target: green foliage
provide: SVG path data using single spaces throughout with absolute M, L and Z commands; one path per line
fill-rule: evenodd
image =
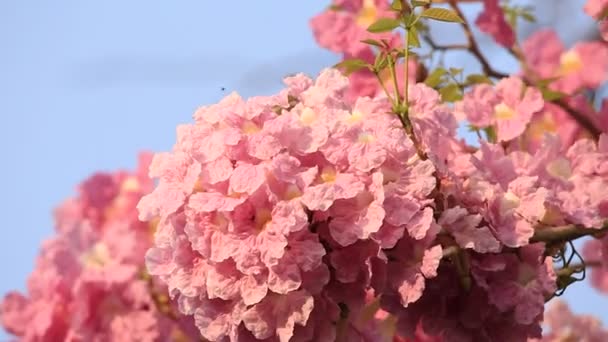
M 417 47 L 419 48 L 421 46 L 416 27 L 410 27 L 407 32 L 408 36 L 408 43 L 410 47 Z
M 361 41 L 361 42 L 369 45 L 375 46 L 379 48 L 383 48 L 385 46 L 380 41 L 372 39 L 366 39 Z
M 424 81 L 424 83 L 428 86 L 432 88 L 435 88 L 439 86 L 443 81 L 443 77 L 447 74 L 447 70 L 443 68 L 439 67 L 432 71 L 427 77 Z
M 424 10 L 420 15 L 422 17 L 434 20 L 448 22 L 464 23 L 463 19 L 458 16 L 458 14 L 451 10 L 443 8 L 430 8 Z
M 463 95 L 462 89 L 461 88 L 458 84 L 454 83 L 449 83 L 444 87 L 439 89 L 439 92 L 443 101 L 448 102 L 454 102 L 462 99 Z
M 413 7 L 417 7 L 430 5 L 431 4 L 431 0 L 412 0 L 411 2 Z
M 534 8 L 531 6 L 513 6 L 503 5 L 502 8 L 505 15 L 507 21 L 514 30 L 517 26 L 517 22 L 520 18 L 530 23 L 535 23 L 536 19 L 533 13 Z
M 492 85 L 493 83 L 486 75 L 480 74 L 471 74 L 466 77 L 465 84 L 465 86 L 469 86 L 477 84 L 488 84 Z
M 389 61 L 387 54 L 383 52 L 379 52 L 375 58 L 374 67 L 375 72 L 380 72 L 380 71 L 385 69 L 388 65 Z
M 552 90 L 545 87 L 541 87 L 540 90 L 544 100 L 549 101 L 555 101 L 567 96 L 567 94 L 557 91 Z
M 365 61 L 361 59 L 353 58 L 355 59 L 348 59 L 334 65 L 334 68 L 337 68 L 342 69 L 344 74 L 348 76 L 352 73 L 361 69 L 368 68 L 372 72 L 373 68 L 370 64 Z
M 400 20 L 391 18 L 381 18 L 369 26 L 367 30 L 372 33 L 379 33 L 391 31 L 400 26 L 401 23 Z
M 391 4 L 391 9 L 395 11 L 399 11 L 399 12 L 403 10 L 403 8 L 401 0 L 393 0 Z

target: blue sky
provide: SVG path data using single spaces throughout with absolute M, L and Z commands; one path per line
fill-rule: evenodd
M 137 152 L 143 149 L 161 151 L 170 149 L 175 140 L 175 126 L 190 121 L 193 111 L 200 105 L 216 102 L 230 91 L 237 91 L 244 96 L 268 94 L 280 89 L 282 75 L 301 71 L 314 75 L 322 68 L 337 62 L 336 57 L 318 47 L 313 40 L 308 24 L 309 19 L 328 5 L 329 0 L 288 1 L 280 0 L 248 1 L 152 0 L 58 1 L 2 0 L 0 4 L 0 153 L 1 158 L 0 179 L 4 180 L 0 205 L 0 214 L 4 226 L 0 251 L 0 296 L 12 289 L 24 289 L 41 241 L 52 234 L 52 209 L 74 191 L 75 185 L 95 171 L 134 167 Z M 608 302 L 582 286 L 567 294 L 576 311 L 608 316 Z M 452 37 L 451 28 L 441 25 L 439 38 Z M 455 65 L 463 63 L 462 54 L 450 57 Z M 497 54 L 492 60 L 509 63 Z M 0 330 L 0 341 L 7 337 Z

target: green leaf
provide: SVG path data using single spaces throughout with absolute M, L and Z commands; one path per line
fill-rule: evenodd
M 378 72 L 384 69 L 388 64 L 388 59 L 386 54 L 384 53 L 380 53 L 376 56 L 374 64 L 374 69 Z
M 361 59 L 355 59 L 348 59 L 334 65 L 334 68 L 337 68 L 345 70 L 343 71 L 345 75 L 349 75 L 354 72 L 364 68 L 372 69 L 371 65 L 369 64 L 365 61 Z
M 361 40 L 361 42 L 370 45 L 375 46 L 380 48 L 384 47 L 383 46 L 381 42 L 373 39 L 364 39 L 366 40 Z
M 561 92 L 548 89 L 549 88 L 540 88 L 541 92 L 544 99 L 548 101 L 553 101 L 558 100 L 566 96 L 568 96 L 567 95 Z
M 412 0 L 411 2 L 413 7 L 418 7 L 423 6 L 430 5 L 431 1 L 432 0 Z
M 395 11 L 401 11 L 403 8 L 401 0 L 393 0 L 391 4 L 391 9 L 393 9 Z
M 462 93 L 460 87 L 455 83 L 451 83 L 447 85 L 447 86 L 440 89 L 439 92 L 441 96 L 443 101 L 450 102 L 454 102 L 462 99 Z
M 464 69 L 462 68 L 457 68 L 451 67 L 450 66 L 449 71 L 452 76 L 456 76 L 461 74 L 462 73 Z
M 414 47 L 421 47 L 419 38 L 418 37 L 418 33 L 416 28 L 415 27 L 411 27 L 407 32 L 408 36 L 408 40 L 409 46 Z
M 520 14 L 523 19 L 531 23 L 535 23 L 536 21 L 536 17 L 531 13 L 527 11 L 522 11 Z
M 480 84 L 493 84 L 493 83 L 486 75 L 480 74 L 471 74 L 469 75 L 468 75 L 465 81 L 466 86 L 467 85 Z
M 443 68 L 437 68 L 431 72 L 425 80 L 424 83 L 428 86 L 432 88 L 434 88 L 438 86 L 442 81 L 442 77 L 448 72 Z
M 421 14 L 421 16 L 427 18 L 440 21 L 449 22 L 464 23 L 463 19 L 458 16 L 454 11 L 448 9 L 442 8 L 431 8 L 424 10 Z
M 483 129 L 489 142 L 494 143 L 497 141 L 497 134 L 495 129 L 494 126 L 488 126 Z
M 367 31 L 374 33 L 378 33 L 391 31 L 400 26 L 400 21 L 396 19 L 390 18 L 380 18 L 375 22 L 368 27 Z

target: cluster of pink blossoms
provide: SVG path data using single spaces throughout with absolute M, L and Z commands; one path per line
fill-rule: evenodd
M 141 154 L 139 169 L 135 172 L 98 173 L 88 179 L 80 185 L 78 196 L 63 203 L 56 211 L 56 236 L 44 242 L 34 270 L 29 278 L 27 295 L 16 292 L 9 293 L 0 304 L 0 320 L 5 329 L 25 341 L 194 341 L 198 335 L 190 318 L 172 316 L 175 310 L 169 299 L 166 286 L 145 275 L 144 254 L 152 243 L 153 225 L 138 221 L 135 207 L 142 195 L 153 188 L 152 180 L 146 176 L 151 154 Z
M 501 45 L 521 52 L 522 73 L 479 84 L 461 84 L 462 98 L 448 106 L 438 91 L 415 81 L 424 78 L 425 69 L 414 59 L 394 65 L 396 78 L 384 69 L 376 75 L 365 68 L 344 78 L 337 70 L 324 70 L 315 80 L 301 74 L 285 79 L 287 87 L 276 95 L 245 100 L 235 94 L 196 111 L 193 124 L 179 126 L 173 152 L 142 156 L 137 172 L 99 173 L 82 184 L 77 198 L 66 201 L 56 212 L 57 236 L 44 243 L 25 295 L 13 291 L 0 304 L 0 320 L 9 332 L 26 341 L 187 341 L 203 339 L 213 341 L 427 341 L 520 341 L 607 340 L 608 332 L 593 318 L 575 315 L 560 301 L 545 313 L 545 304 L 580 265 L 554 265 L 553 255 L 564 253 L 567 240 L 543 239 L 547 232 L 583 227 L 597 237 L 585 245 L 583 266 L 593 266 L 592 285 L 608 294 L 608 236 L 601 235 L 608 227 L 608 98 L 596 108 L 587 94 L 598 89 L 608 79 L 608 46 L 603 42 L 580 42 L 567 50 L 552 30 L 538 30 L 520 46 L 498 0 L 486 0 L 475 25 Z M 334 0 L 333 5 L 310 22 L 318 43 L 347 59 L 356 58 L 374 65 L 381 51 L 361 40 L 374 39 L 390 48 L 403 49 L 399 33 L 370 34 L 366 29 L 379 19 L 398 16 L 387 0 Z M 606 37 L 608 0 L 589 0 L 584 10 L 598 21 Z M 479 147 L 469 146 L 455 134 L 463 119 L 479 134 Z M 380 81 L 389 93 L 407 94 L 407 114 L 397 114 Z M 407 92 L 403 81 L 404 63 L 410 69 Z
M 599 146 L 590 140 L 579 140 L 564 153 L 558 138 L 548 138 L 534 154 L 509 145 L 484 143 L 473 155 L 456 136 L 457 117 L 442 104 L 436 91 L 421 84 L 410 86 L 410 116 L 420 152 L 408 137 L 385 97 L 360 97 L 353 105 L 347 100 L 348 80 L 334 70 L 326 70 L 314 81 L 300 74 L 286 80 L 288 88 L 276 96 L 250 98 L 247 102 L 233 94 L 217 104 L 197 110 L 194 125 L 180 126 L 174 152 L 155 155 L 150 174 L 160 179 L 157 189 L 138 204 L 142 220 L 160 217 L 155 247 L 146 254 L 149 270 L 167 283 L 171 294 L 177 297 L 182 314 L 192 314 L 203 336 L 211 340 L 333 340 L 336 334 L 355 340 L 371 332 L 359 327 L 356 319 L 368 307 L 370 290 L 379 300 L 380 308 L 395 318 L 398 335 L 411 337 L 421 325 L 426 333 L 456 340 L 514 340 L 540 336 L 545 299 L 557 289 L 551 257 L 545 257 L 543 243 L 529 243 L 535 232 L 547 225 L 574 224 L 600 228 L 608 216 L 603 190 L 608 186 L 606 136 L 601 136 Z M 507 142 L 522 134 L 532 115 L 543 107 L 543 101 L 532 88 L 522 92 L 523 82 L 513 77 L 488 90 L 491 98 L 482 100 L 492 108 L 501 141 Z M 444 253 L 455 246 L 459 251 L 455 256 Z M 515 115 L 521 122 L 509 123 Z
M 573 314 L 565 303 L 561 301 L 557 301 L 551 304 L 545 315 L 545 322 L 549 331 L 544 335 L 542 339 L 534 339 L 529 342 L 552 342 L 575 341 L 602 342 L 608 340 L 608 330 L 602 327 L 602 323 L 595 317 L 587 315 L 577 315 Z

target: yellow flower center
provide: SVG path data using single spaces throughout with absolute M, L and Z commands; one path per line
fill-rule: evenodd
M 348 117 L 347 122 L 351 124 L 353 124 L 359 122 L 363 120 L 363 115 L 361 112 L 357 111 L 355 111 Z
M 290 200 L 302 196 L 302 192 L 300 190 L 296 185 L 292 184 L 289 184 L 285 192 L 284 197 L 286 200 Z
M 359 142 L 362 143 L 366 144 L 374 141 L 375 139 L 375 137 L 371 134 L 368 132 L 363 132 L 359 134 L 358 139 Z
M 559 70 L 561 75 L 567 75 L 578 71 L 584 66 L 579 54 L 575 50 L 571 50 L 564 53 L 560 56 L 560 68 Z
M 542 117 L 537 120 L 533 120 L 530 124 L 528 134 L 533 139 L 541 139 L 545 132 L 549 132 L 553 133 L 557 130 L 557 126 L 555 122 L 552 118 L 549 113 L 544 113 Z
M 495 118 L 501 120 L 508 120 L 513 118 L 516 116 L 516 112 L 511 108 L 505 104 L 503 103 L 499 103 L 501 104 L 496 105 L 494 109 L 495 111 Z
M 336 172 L 334 168 L 327 166 L 323 168 L 320 176 L 321 180 L 325 183 L 334 182 L 336 178 Z
M 98 242 L 88 251 L 84 253 L 81 257 L 81 262 L 85 267 L 96 268 L 100 268 L 104 266 L 110 259 L 108 247 L 102 242 Z
M 121 185 L 121 192 L 135 192 L 140 190 L 140 184 L 137 178 L 133 176 L 131 176 L 126 179 L 125 179 Z
M 263 208 L 262 209 L 258 209 L 256 210 L 255 219 L 255 224 L 257 229 L 261 231 L 271 220 L 271 212 L 269 209 Z
M 501 215 L 505 215 L 509 213 L 520 206 L 520 198 L 516 195 L 510 191 L 508 191 L 502 198 L 500 202 L 500 211 Z
M 256 124 L 251 121 L 247 120 L 249 121 L 245 121 L 241 127 L 241 128 L 243 132 L 244 133 L 248 135 L 253 134 L 260 131 L 261 129 Z
M 317 116 L 313 109 L 307 107 L 307 108 L 304 109 L 300 115 L 300 121 L 305 125 L 311 125 L 317 118 Z
M 362 8 L 357 15 L 356 22 L 360 27 L 366 28 L 376 21 L 378 14 L 377 8 L 373 0 L 363 0 Z
M 552 176 L 559 179 L 567 180 L 571 177 L 572 173 L 570 162 L 564 158 L 558 158 L 547 164 L 546 171 Z

